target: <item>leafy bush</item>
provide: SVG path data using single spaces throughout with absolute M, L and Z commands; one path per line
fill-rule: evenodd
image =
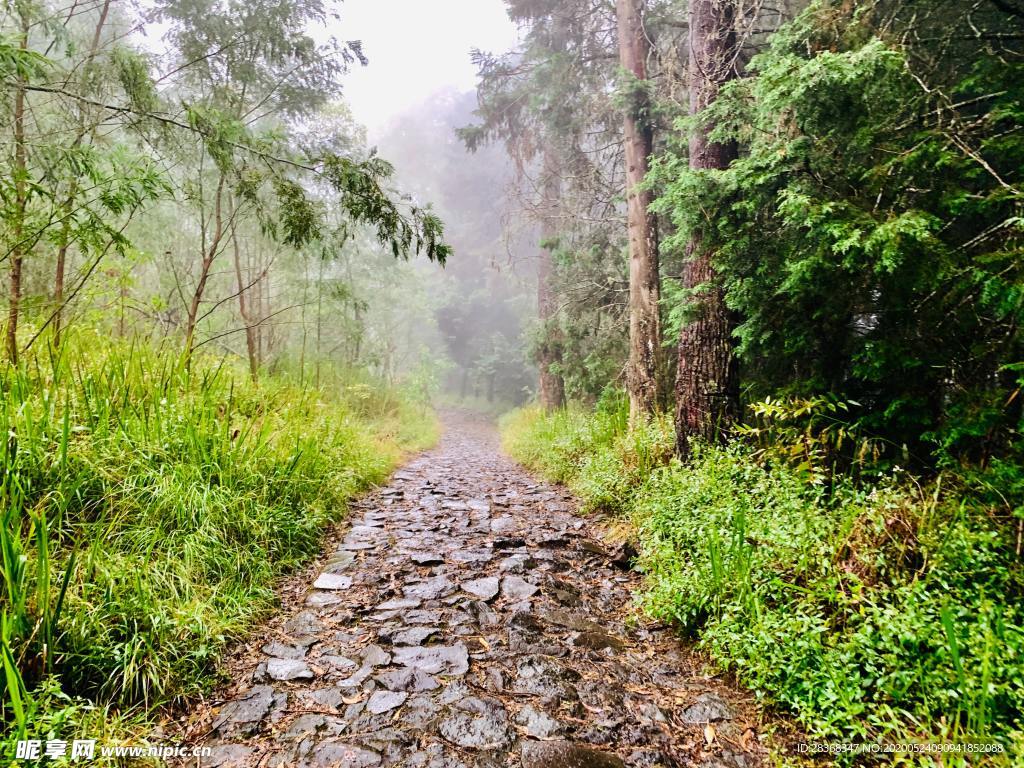
M 642 473 L 630 471 L 623 446 L 644 440 L 659 457 L 661 445 L 671 445 L 671 429 L 665 421 L 628 438 L 623 421 L 613 430 L 601 414 L 520 412 L 505 420 L 506 445 L 513 456 L 582 494 L 584 503 L 628 514 L 637 529 L 647 588 L 641 600 L 650 614 L 676 623 L 756 694 L 791 710 L 811 737 L 831 741 L 898 741 L 912 739 L 962 742 L 998 739 L 1011 750 L 1024 739 L 1024 570 L 1015 548 L 1015 519 L 973 497 L 960 498 L 937 483 L 925 489 L 893 475 L 867 488 L 837 478 L 830 488 L 809 481 L 805 470 L 777 461 L 765 467 L 754 448 L 738 443 L 728 448 L 700 446 L 687 467 L 672 459 Z M 950 765 L 965 759 L 952 755 Z
M 186 368 L 177 354 L 141 347 L 121 347 L 90 339 L 74 348 L 95 350 L 77 357 L 36 358 L 0 373 L 0 430 L 9 437 L 0 447 L 0 488 L 5 510 L 0 526 L 0 552 L 3 558 L 2 627 L 4 718 L 10 734 L 29 732 L 54 718 L 53 706 L 94 713 L 89 703 L 144 711 L 194 694 L 210 686 L 212 666 L 227 643 L 250 628 L 274 603 L 273 580 L 316 552 L 325 527 L 342 516 L 347 498 L 384 478 L 406 449 L 427 445 L 436 435 L 432 417 L 390 392 L 356 379 L 339 377 L 317 392 L 270 380 L 258 385 L 214 359 L 196 359 Z

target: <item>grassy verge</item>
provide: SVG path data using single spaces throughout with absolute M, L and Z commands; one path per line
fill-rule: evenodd
M 702 448 L 688 467 L 670 459 L 671 425 L 664 419 L 630 435 L 622 406 L 617 402 L 592 413 L 570 410 L 546 415 L 534 408 L 513 412 L 502 421 L 503 442 L 509 454 L 551 479 L 567 483 L 588 506 L 627 515 L 637 527 L 646 588 L 642 601 L 651 614 L 674 622 L 759 696 L 793 712 L 813 741 L 878 743 L 911 740 L 954 742 L 998 740 L 1008 752 L 996 758 L 956 755 L 906 757 L 908 765 L 1020 764 L 1024 739 L 1024 575 L 1015 541 L 1016 527 L 981 503 L 934 486 L 923 489 L 908 480 L 887 479 L 867 488 L 840 483 L 828 491 L 807 482 L 806 475 L 784 467 L 765 468 L 746 447 Z
M 346 499 L 386 477 L 407 450 L 428 446 L 436 437 L 436 423 L 427 409 L 364 381 L 341 377 L 315 391 L 272 380 L 256 385 L 218 360 L 197 359 L 186 369 L 173 351 L 112 346 L 97 339 L 79 339 L 73 348 L 93 351 L 59 358 L 36 358 L 0 373 L 0 493 L 4 494 L 0 541 L 4 580 L 0 596 L 3 708 L 7 750 L 17 737 L 74 739 L 77 735 L 111 741 L 139 731 L 154 708 L 184 699 L 212 686 L 214 664 L 227 643 L 249 630 L 274 603 L 274 580 L 316 553 L 325 527 L 344 515 Z

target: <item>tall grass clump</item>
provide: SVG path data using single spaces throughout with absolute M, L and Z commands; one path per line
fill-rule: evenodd
M 761 698 L 794 714 L 810 740 L 833 742 L 998 742 L 1006 751 L 995 755 L 955 754 L 904 756 L 908 765 L 1020 764 L 1024 730 L 1024 572 L 1016 538 L 1016 520 L 1007 510 L 991 506 L 950 475 L 923 486 L 896 471 L 859 484 L 836 476 L 824 484 L 801 463 L 766 461 L 763 447 L 739 441 L 728 447 L 697 446 L 692 461 L 685 467 L 673 458 L 636 472 L 632 443 L 647 442 L 650 454 L 662 457 L 671 437 L 670 425 L 659 422 L 630 438 L 625 424 L 611 431 L 605 416 L 573 411 L 548 414 L 529 409 L 509 416 L 504 423 L 506 445 L 515 458 L 582 493 L 584 504 L 619 512 L 635 525 L 646 586 L 640 601 L 650 614 L 673 623 Z M 838 760 L 868 761 L 847 755 Z
M 65 715 L 65 728 L 180 701 L 212 685 L 214 664 L 227 643 L 250 629 L 274 602 L 274 580 L 315 553 L 327 524 L 340 518 L 351 495 L 385 478 L 406 450 L 426 446 L 436 434 L 429 412 L 367 382 L 338 376 L 316 391 L 269 379 L 257 385 L 223 361 L 198 357 L 186 366 L 175 351 L 76 339 L 73 349 L 87 351 L 41 354 L 0 372 L 0 490 L 3 513 L 0 530 L 3 585 L 0 594 L 0 653 L 3 720 L 9 738 L 42 733 Z

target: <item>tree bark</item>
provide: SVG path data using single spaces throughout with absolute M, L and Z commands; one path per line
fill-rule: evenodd
M 243 277 L 243 272 L 241 262 L 241 255 L 235 226 L 232 226 L 230 235 L 232 244 L 235 271 L 238 289 L 239 314 L 244 324 L 248 360 L 251 378 L 254 382 L 258 381 L 259 361 L 257 356 L 255 335 L 250 312 L 247 310 L 246 299 L 248 288 Z
M 543 339 L 537 356 L 540 384 L 540 402 L 545 411 L 563 407 L 565 403 L 564 380 L 559 370 L 562 360 L 562 341 L 557 318 L 557 304 L 552 284 L 552 249 L 558 233 L 556 215 L 560 198 L 560 183 L 552 150 L 547 149 L 543 165 L 543 186 L 541 239 L 537 270 L 538 290 L 538 315 L 542 327 Z
M 186 327 L 185 354 L 186 360 L 190 358 L 194 345 L 194 337 L 198 320 L 198 314 L 209 277 L 212 264 L 218 252 L 224 233 L 224 226 L 222 212 L 223 189 L 225 180 L 221 173 L 217 187 L 214 205 L 214 229 L 209 247 L 204 251 L 201 265 L 199 278 L 189 306 Z
M 687 260 L 683 272 L 683 283 L 690 297 L 694 289 L 700 289 L 696 318 L 682 328 L 679 340 L 675 415 L 677 452 L 684 461 L 689 457 L 693 437 L 718 442 L 727 435 L 739 412 L 738 374 L 732 334 L 733 322 L 712 263 L 713 253 L 702 247 L 701 234 L 695 231 L 687 247 Z M 736 76 L 737 38 L 735 28 L 735 0 L 691 0 L 689 5 L 690 91 L 690 112 L 695 115 L 714 102 L 722 85 Z M 736 145 L 709 142 L 710 125 L 703 123 L 694 128 L 689 141 L 689 165 L 694 170 L 726 169 L 736 156 Z
M 649 210 L 653 193 L 641 187 L 649 167 L 649 158 L 653 150 L 653 134 L 646 97 L 637 88 L 624 117 L 624 136 L 629 254 L 629 359 L 626 372 L 631 424 L 656 410 L 659 398 L 661 327 L 659 310 L 660 290 L 656 218 Z M 640 0 L 616 0 L 620 65 L 639 82 L 647 79 L 646 63 L 651 48 L 641 21 Z

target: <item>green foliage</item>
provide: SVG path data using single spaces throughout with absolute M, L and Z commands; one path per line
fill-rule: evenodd
M 552 480 L 566 484 L 580 496 L 586 510 L 622 511 L 628 503 L 631 490 L 656 467 L 666 462 L 673 449 L 672 429 L 668 418 L 663 416 L 630 432 L 628 428 L 628 401 L 622 392 L 608 388 L 593 413 L 574 407 L 547 413 L 538 408 L 526 408 L 513 411 L 501 420 L 503 447 L 514 458 Z
M 648 584 L 642 603 L 656 617 L 672 621 L 691 634 L 722 668 L 731 670 L 757 694 L 792 711 L 813 741 L 999 741 L 1010 751 L 995 764 L 1011 764 L 1024 737 L 1024 645 L 1024 570 L 1015 551 L 1015 526 L 999 511 L 978 498 L 886 478 L 867 488 L 836 478 L 830 490 L 808 482 L 806 472 L 777 461 L 765 466 L 756 450 L 737 442 L 729 448 L 697 446 L 692 462 L 684 467 L 663 452 L 673 441 L 669 423 L 655 423 L 630 437 L 622 414 L 523 410 L 503 421 L 505 445 L 512 455 L 551 478 L 568 483 L 590 505 L 627 514 L 638 530 L 641 568 Z M 946 755 L 944 765 L 968 764 L 966 756 Z M 805 411 L 833 413 L 819 403 Z
M 852 4 L 819 0 L 769 40 L 768 48 L 749 63 L 750 76 L 731 83 L 702 117 L 719 141 L 736 141 L 744 150 L 727 171 L 690 171 L 685 152 L 668 153 L 654 176 L 666 186 L 657 206 L 679 229 L 668 241 L 670 251 L 682 252 L 694 231 L 715 254 L 715 263 L 739 322 L 736 333 L 745 376 L 756 396 L 791 394 L 808 398 L 825 391 L 862 404 L 858 421 L 871 433 L 887 439 L 891 460 L 906 448 L 918 466 L 931 463 L 934 451 L 978 459 L 1003 450 L 1019 431 L 1020 407 L 1009 398 L 1017 382 L 1002 371 L 1021 357 L 1022 284 L 1021 174 L 1024 140 L 1019 129 L 1024 95 L 1019 40 L 1001 33 L 1013 23 L 992 3 L 976 14 L 961 4 L 930 0 L 914 10 L 884 1 Z
M 91 352 L 35 357 L 3 373 L 0 425 L 8 439 L 0 449 L 0 493 L 5 511 L 0 527 L 3 582 L 1 647 L 4 661 L 4 721 L 18 730 L 38 731 L 44 721 L 38 719 L 59 698 L 51 678 L 82 707 L 89 703 L 145 710 L 192 695 L 211 686 L 213 666 L 226 643 L 249 629 L 274 603 L 273 581 L 316 552 L 324 528 L 343 514 L 346 500 L 369 484 L 381 481 L 408 448 L 423 447 L 435 437 L 434 423 L 426 413 L 370 381 L 332 376 L 319 391 L 270 380 L 258 387 L 223 362 L 199 357 L 183 368 L 179 354 L 137 346 L 111 346 L 96 338 L 78 338 L 74 347 Z
M 816 396 L 805 398 L 794 397 L 782 399 L 768 397 L 750 406 L 753 416 L 753 422 L 737 425 L 736 435 L 756 444 L 755 457 L 760 460 L 784 465 L 803 475 L 808 482 L 818 485 L 833 482 L 838 471 L 849 480 L 877 474 L 882 468 L 881 458 L 885 446 L 882 440 L 864 435 L 852 413 L 861 407 L 859 403 L 841 400 L 830 396 Z

